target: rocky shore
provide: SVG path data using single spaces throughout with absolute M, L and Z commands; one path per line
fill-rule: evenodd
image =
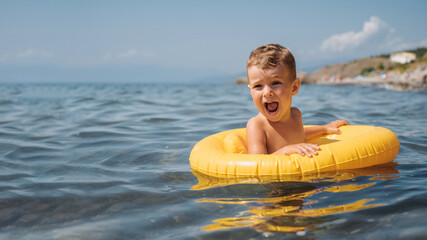
M 383 72 L 381 73 L 371 74 L 367 76 L 358 75 L 355 77 L 347 77 L 343 78 L 341 77 L 321 78 L 313 82 L 307 82 L 309 83 L 325 85 L 363 85 L 382 86 L 390 89 L 397 90 L 427 90 L 427 64 L 425 65 L 421 65 L 416 68 L 417 69 L 405 71 L 404 73 L 387 73 Z

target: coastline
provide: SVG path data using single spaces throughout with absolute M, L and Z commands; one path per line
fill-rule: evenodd
M 427 90 L 427 64 L 418 66 L 415 70 L 408 70 L 401 74 L 391 73 L 392 74 L 380 73 L 372 74 L 368 76 L 363 76 L 359 75 L 355 77 L 349 77 L 343 78 L 337 77 L 332 77 L 327 79 L 323 78 L 312 82 L 304 82 L 309 84 L 330 85 L 360 85 L 379 86 L 383 86 L 390 89 L 397 90 L 405 91 L 414 90 Z
M 378 73 L 374 73 L 367 76 L 358 75 L 354 77 L 342 77 L 333 75 L 332 77 L 313 78 L 309 79 L 306 73 L 298 73 L 298 77 L 301 79 L 303 84 L 330 85 L 358 85 L 375 86 L 379 86 L 394 90 L 401 91 L 427 90 L 427 64 L 417 66 L 414 70 L 410 69 L 402 73 L 396 72 L 385 73 L 385 72 Z M 248 81 L 246 77 L 240 77 L 235 79 L 235 84 L 248 84 Z

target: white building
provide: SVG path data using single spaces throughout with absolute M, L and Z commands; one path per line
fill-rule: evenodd
M 416 57 L 417 56 L 413 53 L 407 52 L 398 52 L 400 53 L 395 53 L 390 55 L 390 60 L 391 62 L 395 62 L 403 64 L 413 62 L 411 61 L 415 61 Z

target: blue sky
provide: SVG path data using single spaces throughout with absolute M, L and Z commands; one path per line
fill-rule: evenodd
M 14 81 L 182 81 L 241 75 L 245 70 L 245 62 L 251 50 L 262 44 L 276 42 L 288 47 L 295 54 L 298 70 L 311 70 L 322 65 L 340 62 L 427 45 L 426 16 L 427 1 L 418 0 L 404 1 L 385 0 L 381 1 L 242 1 L 190 1 L 186 0 L 176 1 L 55 1 L 9 1 L 1 0 L 0 5 L 0 82 Z

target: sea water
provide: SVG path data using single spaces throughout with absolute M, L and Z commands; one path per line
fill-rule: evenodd
M 246 121 L 257 113 L 246 86 L 230 84 L 50 84 L 0 84 L 0 239 L 284 239 L 305 238 L 328 239 L 408 239 L 427 238 L 427 108 L 427 91 L 397 92 L 378 87 L 358 86 L 326 86 L 304 85 L 292 103 L 303 112 L 304 124 L 324 124 L 337 119 L 347 119 L 351 124 L 382 126 L 395 132 L 401 144 L 400 151 L 393 164 L 354 171 L 332 173 L 309 181 L 258 181 L 252 178 L 245 181 L 229 181 L 207 178 L 190 171 L 189 155 L 194 144 L 206 136 L 229 129 L 245 127 Z

